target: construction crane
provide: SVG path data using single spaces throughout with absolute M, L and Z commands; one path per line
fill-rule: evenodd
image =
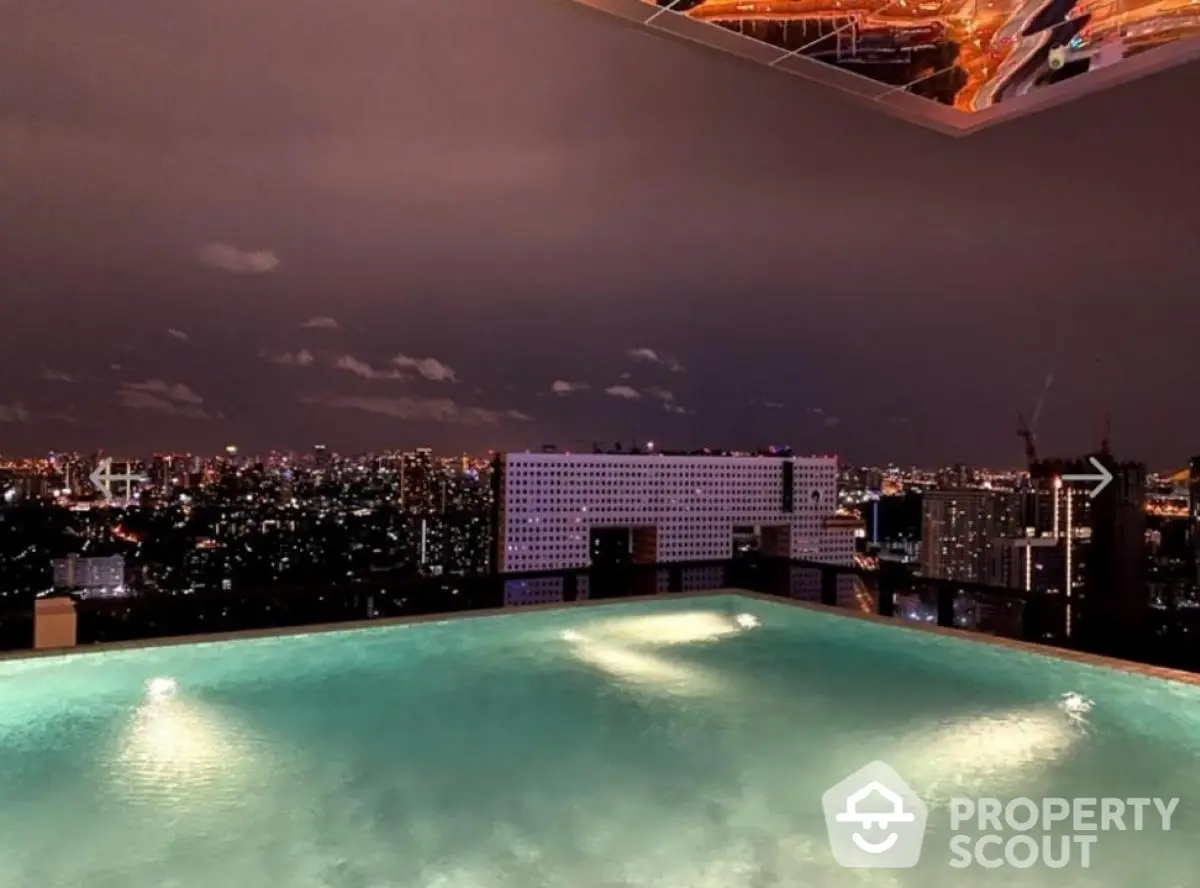
M 1107 404 L 1107 398 L 1105 398 L 1105 405 L 1102 416 L 1102 431 L 1100 452 L 1105 455 L 1110 455 L 1111 423 L 1111 411 Z M 1105 383 L 1104 358 L 1097 356 L 1096 361 L 1098 379 L 1096 391 L 1107 392 L 1108 388 Z
M 1027 463 L 1031 466 L 1035 462 L 1037 454 L 1036 447 L 1036 429 L 1048 393 L 1054 382 L 1054 372 L 1053 367 L 1047 375 L 1044 385 L 1030 420 L 1027 422 L 1023 413 L 1018 418 L 1017 435 L 1025 441 L 1025 452 Z
M 1030 467 L 1036 460 L 1036 441 L 1035 434 L 1022 414 L 1018 418 L 1018 422 L 1017 435 L 1023 439 L 1025 443 L 1025 454 L 1027 463 Z

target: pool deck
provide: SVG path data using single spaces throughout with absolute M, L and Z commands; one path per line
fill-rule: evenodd
M 1145 678 L 1200 685 L 1200 674 L 963 630 L 856 611 L 812 602 L 778 597 L 736 588 L 725 588 L 705 591 L 672 593 L 474 610 L 416 616 L 182 636 L 77 646 L 70 648 L 0 652 L 0 662 L 38 658 L 83 655 L 106 652 L 324 633 L 427 623 L 442 623 L 458 619 L 507 615 L 585 607 L 597 607 L 668 600 L 697 600 L 721 597 L 740 597 L 777 605 L 789 606 L 846 618 L 862 620 L 905 630 L 931 633 L 1045 657 L 1116 670 Z

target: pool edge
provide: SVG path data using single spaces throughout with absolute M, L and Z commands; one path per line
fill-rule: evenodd
M 492 617 L 573 608 L 658 601 L 669 597 L 665 593 L 617 598 L 556 602 L 508 607 L 477 609 L 410 616 L 349 621 L 183 635 L 81 645 L 66 648 L 24 649 L 0 652 L 0 663 L 18 660 L 51 658 L 130 650 L 319 634 L 440 622 L 466 618 Z M 744 595 L 743 590 L 720 589 L 670 594 L 669 599 L 696 599 Z
M 747 590 L 721 590 L 718 594 L 733 595 L 785 606 L 790 606 L 834 616 L 853 618 L 886 626 L 954 638 L 973 643 L 980 643 L 1052 659 L 1065 660 L 1099 668 L 1105 668 L 1149 679 L 1165 680 L 1200 687 L 1200 674 L 1126 660 L 977 632 L 851 610 L 802 600 L 781 598 Z
M 378 619 L 188 635 L 95 644 L 70 648 L 34 649 L 0 652 L 0 663 L 22 660 L 80 656 L 109 652 L 340 632 L 440 622 L 458 619 L 517 615 L 525 613 L 659 601 L 738 597 L 908 630 L 935 634 L 973 643 L 981 643 L 1052 659 L 1065 660 L 1142 677 L 1200 686 L 1199 674 L 971 631 L 894 618 L 796 599 L 779 597 L 740 588 L 721 589 L 539 604 Z

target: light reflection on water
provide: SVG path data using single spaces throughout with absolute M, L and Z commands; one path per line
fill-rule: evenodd
M 127 724 L 114 763 L 112 778 L 115 786 L 134 799 L 159 798 L 172 804 L 182 799 L 212 792 L 224 792 L 237 799 L 246 789 L 245 778 L 255 770 L 256 750 L 240 728 L 227 717 L 202 703 L 173 692 L 165 694 L 159 686 L 152 689 Z

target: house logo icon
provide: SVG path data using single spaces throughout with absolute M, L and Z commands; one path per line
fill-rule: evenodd
M 832 851 L 837 862 L 844 867 L 865 868 L 909 868 L 915 866 L 920 858 L 928 816 L 927 806 L 894 769 L 880 761 L 874 761 L 841 781 L 822 796 L 822 803 Z

